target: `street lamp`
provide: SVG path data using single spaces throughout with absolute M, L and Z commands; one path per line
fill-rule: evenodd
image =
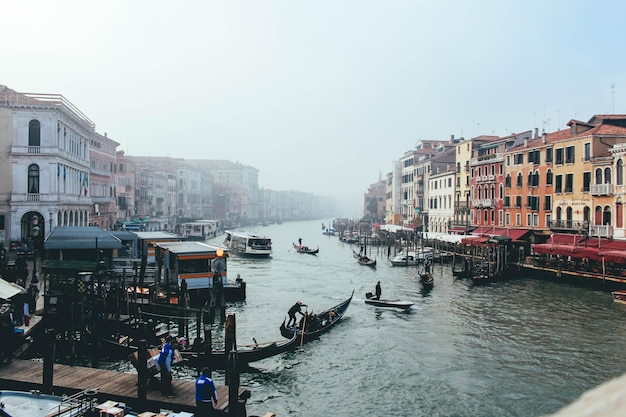
M 36 214 L 32 218 L 32 224 L 31 233 L 33 244 L 33 267 L 31 283 L 36 284 L 38 283 L 38 280 L 36 272 L 37 248 L 37 241 L 40 233 L 39 218 Z

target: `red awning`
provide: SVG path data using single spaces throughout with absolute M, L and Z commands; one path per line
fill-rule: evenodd
M 564 245 L 575 245 L 583 239 L 583 236 L 575 234 L 560 234 L 556 233 L 551 236 L 549 243 Z
M 602 249 L 613 250 L 621 250 L 626 251 L 626 241 L 622 240 L 616 240 L 610 239 L 612 240 L 603 239 L 598 242 L 598 246 Z
M 618 250 L 600 250 L 599 255 L 600 257 L 604 257 L 605 261 L 623 264 L 626 264 L 626 251 Z
M 486 243 L 489 239 L 489 237 L 485 236 L 470 235 L 461 239 L 461 243 L 464 244 L 476 246 L 482 244 Z
M 568 256 L 581 258 L 586 256 L 580 254 L 580 247 L 571 245 L 554 244 L 550 243 L 540 244 L 531 245 L 531 249 L 536 253 L 552 255 Z

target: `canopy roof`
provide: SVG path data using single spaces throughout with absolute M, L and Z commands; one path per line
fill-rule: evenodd
M 111 235 L 111 233 L 100 228 L 92 226 L 88 227 L 64 227 L 56 227 L 44 242 L 44 249 L 48 250 L 55 249 L 72 249 L 83 250 L 106 249 L 117 249 L 122 247 L 121 240 Z
M 8 282 L 0 278 L 0 299 L 7 300 L 11 299 L 14 296 L 21 293 L 22 294 L 26 293 L 25 289 L 17 284 Z

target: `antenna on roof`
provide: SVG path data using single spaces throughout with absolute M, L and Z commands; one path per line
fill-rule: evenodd
M 615 83 L 611 83 L 610 86 L 610 87 L 612 91 L 612 111 L 613 115 L 615 113 L 614 104 L 615 89 L 616 85 Z

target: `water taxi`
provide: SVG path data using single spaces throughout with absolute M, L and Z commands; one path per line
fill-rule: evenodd
M 229 231 L 225 231 L 226 237 L 223 243 L 229 250 L 239 255 L 262 257 L 271 255 L 272 251 L 272 243 L 271 238 L 264 236 L 259 236 L 245 232 Z

